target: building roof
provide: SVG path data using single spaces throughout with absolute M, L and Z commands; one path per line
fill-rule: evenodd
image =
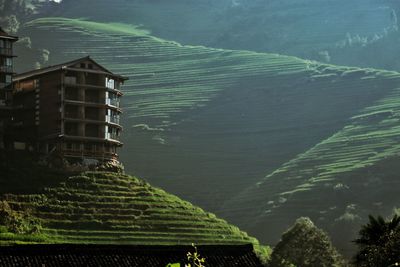
M 27 72 L 15 75 L 13 78 L 13 81 L 17 81 L 26 79 L 31 77 L 48 73 L 55 71 L 71 68 L 75 65 L 88 60 L 90 61 L 101 69 L 102 71 L 93 70 L 89 69 L 85 69 L 86 72 L 90 72 L 104 74 L 108 74 L 114 77 L 116 77 L 122 80 L 127 80 L 128 78 L 113 73 L 93 60 L 90 56 L 86 56 L 72 61 L 59 64 Z
M 13 41 L 17 41 L 18 39 L 18 37 L 10 35 L 6 32 L 0 27 L 0 38 L 12 39 L 11 40 Z
M 183 266 L 187 258 L 187 252 L 194 252 L 193 246 L 135 246 L 103 245 L 81 245 L 63 244 L 61 245 L 18 245 L 6 247 L 0 247 L 0 266 L 44 266 L 48 267 L 55 266 L 119 266 L 123 267 L 140 266 L 153 267 L 167 266 L 168 264 L 179 263 Z M 230 267 L 234 266 L 261 267 L 263 266 L 253 250 L 253 245 L 206 245 L 197 247 L 200 256 L 205 258 L 207 267 Z

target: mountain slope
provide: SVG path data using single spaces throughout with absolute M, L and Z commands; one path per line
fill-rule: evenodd
M 398 74 L 370 69 L 363 69 L 333 66 L 280 55 L 206 48 L 198 46 L 184 46 L 150 36 L 145 31 L 129 25 L 91 22 L 75 19 L 53 18 L 43 18 L 27 24 L 25 30 L 37 44 L 48 46 L 51 52 L 53 63 L 90 54 L 101 63 L 116 72 L 131 77 L 124 88 L 124 144 L 122 158 L 128 170 L 148 179 L 154 184 L 206 208 L 217 211 L 224 202 L 293 158 L 333 135 L 347 125 L 351 117 L 357 114 L 360 110 L 373 104 L 396 88 L 398 83 Z
M 339 234 L 339 229 L 347 233 L 348 229 L 355 229 L 365 217 L 372 212 L 385 214 L 389 215 L 400 203 L 397 190 L 400 182 L 397 178 L 400 167 L 395 163 L 399 160 L 400 120 L 400 89 L 398 85 L 384 97 L 352 117 L 345 127 L 330 137 L 324 140 L 312 148 L 292 159 L 232 200 L 223 209 L 226 215 L 232 221 L 245 228 L 250 229 L 260 237 L 277 240 L 279 235 L 276 229 L 282 230 L 303 214 L 310 216 L 321 225 L 335 233 L 337 241 L 344 243 L 354 239 L 354 232 L 347 234 Z M 387 75 L 398 83 L 399 74 Z
M 113 71 L 131 77 L 124 88 L 124 149 L 121 154 L 127 169 L 147 179 L 152 183 L 207 209 L 217 212 L 265 241 L 275 242 L 283 230 L 293 223 L 298 216 L 309 216 L 321 227 L 337 237 L 336 243 L 349 240 L 366 214 L 375 211 L 388 215 L 397 204 L 398 199 L 393 190 L 397 185 L 394 174 L 398 171 L 395 161 L 398 150 L 398 91 L 400 75 L 396 72 L 335 66 L 280 55 L 206 48 L 198 46 L 185 46 L 151 36 L 144 30 L 130 25 L 92 22 L 76 19 L 54 18 L 42 18 L 25 25 L 25 30 L 38 45 L 48 46 L 54 63 L 89 54 Z
M 95 1 L 91 0 L 80 1 L 68 0 L 48 11 L 47 16 L 55 16 L 79 18 L 87 18 L 94 21 L 105 22 L 118 22 L 145 26 L 156 36 L 186 44 L 192 44 L 229 49 L 236 49 L 278 53 L 344 65 L 381 68 L 400 70 L 398 54 L 399 27 L 398 18 L 400 6 L 397 0 L 322 0 L 221 0 L 217 1 L 203 0 L 190 0 L 186 1 L 174 0 L 165 1 L 115 0 L 112 5 L 106 0 Z
M 61 243 L 140 244 L 157 244 L 161 245 L 180 244 L 190 244 L 194 242 L 198 244 L 223 244 L 258 243 L 255 239 L 249 237 L 238 229 L 229 225 L 224 221 L 180 199 L 131 176 L 110 173 L 92 172 L 70 177 L 59 186 L 46 188 L 44 192 L 40 194 L 19 195 L 11 194 L 3 195 L 2 199 L 8 203 L 11 209 L 21 213 L 28 212 L 31 217 L 40 222 L 41 226 L 40 235 L 43 239 L 37 238 L 32 241 L 51 243 Z M 0 233 L 0 243 L 15 242 L 29 240 L 27 236 L 14 235 L 10 233 Z

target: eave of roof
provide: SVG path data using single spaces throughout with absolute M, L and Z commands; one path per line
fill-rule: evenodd
M 18 37 L 17 36 L 13 36 L 4 31 L 0 26 L 0 38 L 12 39 L 10 40 L 15 41 L 19 40 L 18 39 Z
M 56 71 L 63 70 L 68 70 L 69 68 L 73 70 L 74 69 L 70 67 L 83 61 L 89 60 L 91 61 L 102 69 L 104 71 L 99 71 L 88 69 L 82 69 L 82 71 L 96 73 L 105 74 L 118 78 L 122 80 L 127 80 L 128 78 L 113 73 L 102 66 L 95 61 L 89 56 L 87 56 L 72 61 L 59 64 L 39 69 L 30 71 L 16 75 L 13 77 L 13 81 L 18 81 L 26 79 L 32 77 Z

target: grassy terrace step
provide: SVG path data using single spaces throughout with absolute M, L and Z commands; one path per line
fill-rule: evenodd
M 0 244 L 22 243 L 26 242 L 67 243 L 124 244 L 189 244 L 193 242 L 197 244 L 230 244 L 253 243 L 260 250 L 258 241 L 235 227 L 209 213 L 159 189 L 151 186 L 142 180 L 127 175 L 99 172 L 88 172 L 67 179 L 57 187 L 48 188 L 41 194 L 18 195 L 8 194 L 2 196 L 12 209 L 22 214 L 29 214 L 30 218 L 37 220 L 41 223 L 42 229 L 39 234 L 27 235 L 20 235 L 12 233 L 0 225 Z M 107 195 L 106 202 L 102 202 L 102 190 L 109 192 L 116 192 L 116 196 Z M 118 196 L 118 192 L 129 192 L 135 197 L 124 197 Z M 94 196 L 94 201 L 86 202 L 86 196 Z M 115 191 L 107 191 L 110 187 L 119 190 Z M 147 199 L 151 195 L 151 202 Z
M 56 229 L 58 230 L 52 229 L 43 229 L 44 233 L 52 234 L 56 235 L 58 233 L 62 233 L 68 235 L 78 234 L 83 235 L 126 235 L 128 232 L 132 234 L 138 233 L 148 235 L 169 235 L 169 233 L 161 232 L 156 232 L 151 229 L 141 229 L 135 225 L 135 228 L 131 227 L 129 228 L 127 227 L 122 229 L 121 227 L 117 228 L 114 230 L 97 230 L 99 231 L 92 230 L 90 231 L 78 230 Z M 215 229 L 205 229 L 189 228 L 185 228 L 185 233 L 180 233 L 183 235 L 194 235 L 192 236 L 201 235 L 207 236 L 218 235 L 223 235 L 228 234 L 229 236 L 229 231 L 226 231 L 226 229 L 221 228 L 221 230 Z M 176 232 L 182 232 L 180 228 L 176 228 Z

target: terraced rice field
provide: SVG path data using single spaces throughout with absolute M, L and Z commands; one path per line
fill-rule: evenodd
M 36 45 L 49 48 L 54 63 L 90 54 L 97 61 L 113 71 L 130 77 L 124 88 L 124 148 L 121 154 L 127 170 L 147 179 L 154 184 L 198 205 L 221 214 L 265 240 L 276 240 L 283 230 L 291 224 L 295 218 L 305 215 L 310 216 L 326 229 L 335 224 L 349 209 L 357 220 L 373 209 L 386 213 L 396 205 L 397 198 L 390 189 L 398 183 L 387 176 L 380 176 L 382 166 L 391 165 L 383 172 L 391 175 L 396 168 L 392 161 L 398 155 L 399 117 L 398 102 L 400 75 L 396 72 L 335 66 L 281 55 L 207 48 L 199 46 L 185 46 L 151 36 L 145 30 L 129 25 L 109 24 L 62 18 L 42 18 L 23 26 Z
M 355 0 L 351 1 L 341 0 L 330 1 L 308 0 L 283 0 L 274 2 L 254 1 L 244 3 L 232 4 L 232 0 L 208 1 L 170 1 L 166 2 L 114 0 L 113 5 L 109 5 L 108 0 L 99 0 L 95 2 L 65 2 L 55 10 L 54 14 L 65 17 L 81 17 L 96 21 L 116 21 L 133 24 L 142 25 L 151 31 L 156 36 L 186 44 L 192 44 L 229 49 L 260 51 L 268 53 L 277 53 L 311 59 L 321 60 L 335 64 L 380 68 L 399 69 L 397 56 L 397 19 L 399 12 L 397 4 L 390 0 Z
M 58 187 L 47 188 L 43 194 L 16 195 L 8 194 L 1 198 L 7 201 L 12 209 L 19 212 L 28 212 L 33 218 L 38 219 L 42 226 L 40 235 L 43 239 L 26 236 L 0 232 L 0 243 L 29 242 L 64 243 L 119 244 L 138 244 L 142 245 L 151 244 L 163 245 L 182 244 L 235 244 L 254 243 L 257 247 L 259 242 L 233 226 L 193 205 L 150 185 L 139 179 L 126 175 L 98 172 L 90 172 L 71 177 Z
M 372 105 L 363 109 L 357 114 L 350 118 L 347 125 L 337 132 L 303 153 L 279 167 L 253 186 L 248 188 L 224 207 L 225 214 L 235 222 L 247 229 L 276 240 L 280 235 L 264 228 L 267 224 L 273 229 L 278 229 L 282 231 L 292 223 L 299 216 L 305 213 L 326 228 L 335 230 L 335 224 L 339 224 L 345 219 L 343 215 L 354 216 L 347 223 L 347 227 L 351 227 L 355 224 L 359 225 L 370 213 L 389 214 L 399 205 L 400 200 L 395 188 L 399 188 L 400 182 L 397 178 L 399 169 L 396 163 L 399 159 L 400 147 L 400 75 L 396 73 L 381 73 L 388 82 L 394 82 L 395 87 Z M 350 241 L 354 234 L 352 234 L 341 241 Z
M 53 61 L 57 61 L 89 55 L 115 72 L 130 77 L 125 87 L 125 110 L 128 118 L 134 118 L 136 124 L 147 123 L 149 127 L 160 128 L 164 129 L 172 123 L 171 116 L 182 113 L 191 109 L 202 107 L 221 91 L 234 86 L 243 78 L 261 75 L 274 75 L 284 67 L 284 72 L 280 73 L 283 80 L 285 75 L 305 71 L 303 61 L 298 59 L 276 55 L 265 55 L 249 52 L 210 49 L 199 46 L 182 46 L 177 43 L 162 40 L 148 35 L 146 31 L 124 24 L 108 24 L 85 21 L 75 19 L 45 18 L 28 23 L 25 28 L 30 31 L 33 38 L 40 38 L 42 34 L 52 34 L 46 37 L 55 41 L 47 43 L 38 43 L 47 47 L 54 51 Z M 265 60 L 259 60 L 260 55 Z

